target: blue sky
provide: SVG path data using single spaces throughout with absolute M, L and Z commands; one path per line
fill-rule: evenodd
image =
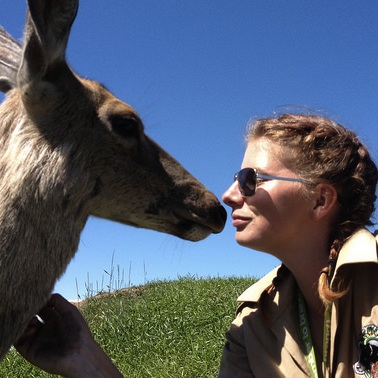
M 374 0 L 359 2 L 340 0 L 329 1 L 291 0 L 284 1 L 224 0 L 193 0 L 189 1 L 153 0 L 82 0 L 72 31 L 67 53 L 68 60 L 75 71 L 84 76 L 102 82 L 117 96 L 134 107 L 142 117 L 148 134 L 166 149 L 219 197 L 230 184 L 234 173 L 239 169 L 244 150 L 244 127 L 250 119 L 288 110 L 309 109 L 330 117 L 357 132 L 370 149 L 374 159 L 378 161 L 377 121 L 378 117 L 378 3 Z M 234 231 L 229 221 L 224 231 L 196 244 L 153 231 L 136 229 L 104 220 L 91 218 L 84 229 L 77 254 L 54 289 L 69 298 L 85 295 L 87 283 L 94 289 L 106 289 L 112 264 L 116 281 L 123 278 L 123 285 L 135 285 L 158 279 L 174 279 L 180 276 L 261 276 L 277 265 L 278 261 L 268 255 L 240 247 L 234 242 Z M 21 38 L 25 16 L 25 1 L 0 0 L 0 24 L 17 38 Z

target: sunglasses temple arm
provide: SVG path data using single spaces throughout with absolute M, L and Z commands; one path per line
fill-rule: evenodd
M 256 177 L 257 179 L 261 178 L 262 179 L 269 179 L 285 181 L 298 182 L 300 182 L 305 183 L 306 181 L 301 179 L 295 178 L 288 178 L 277 176 L 273 176 L 269 175 L 259 174 L 257 172 Z

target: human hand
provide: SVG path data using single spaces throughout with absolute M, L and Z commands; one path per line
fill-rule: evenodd
M 67 377 L 78 377 L 82 378 L 87 377 L 123 377 L 112 363 L 109 358 L 95 341 L 84 319 L 78 309 L 58 294 L 53 294 L 48 302 L 37 315 L 44 321 L 42 322 L 36 317 L 33 318 L 22 336 L 15 345 L 16 348 L 21 355 L 31 363 L 48 372 L 54 374 L 58 374 Z

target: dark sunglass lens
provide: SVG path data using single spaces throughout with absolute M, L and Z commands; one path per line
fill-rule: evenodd
M 247 196 L 245 197 L 251 196 L 255 194 L 256 184 L 256 173 L 254 169 L 250 168 L 244 168 L 238 172 L 237 177 L 239 185 L 239 190 L 243 196 Z

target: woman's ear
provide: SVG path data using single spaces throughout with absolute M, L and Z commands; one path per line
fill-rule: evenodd
M 336 188 L 330 183 L 321 183 L 316 186 L 314 193 L 314 203 L 313 212 L 314 216 L 320 219 L 326 216 L 333 216 L 337 209 L 337 198 L 338 196 Z

